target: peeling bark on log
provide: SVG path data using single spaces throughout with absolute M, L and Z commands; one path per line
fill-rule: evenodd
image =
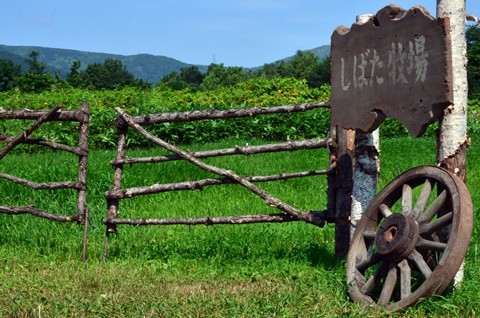
M 79 156 L 81 155 L 85 155 L 81 148 L 77 147 L 73 147 L 63 144 L 51 141 L 47 141 L 42 139 L 32 138 L 28 138 L 22 143 L 30 145 L 39 145 L 48 147 L 55 150 L 60 150 L 69 152 Z M 9 135 L 4 134 L 0 135 L 0 141 L 3 142 L 7 143 L 14 139 L 16 137 Z
M 350 235 L 353 237 L 355 226 L 373 199 L 376 195 L 378 176 L 380 171 L 379 148 L 379 131 L 378 129 L 371 133 L 366 133 L 356 132 L 355 141 L 355 155 L 354 182 L 352 192 L 352 198 L 351 227 Z
M 42 124 L 46 121 L 52 118 L 55 113 L 61 108 L 61 105 L 57 105 L 47 112 L 43 112 L 43 113 L 37 120 L 37 121 L 30 125 L 26 130 L 16 137 L 11 140 L 0 152 L 0 161 L 7 154 L 16 146 L 26 140 L 30 135 L 34 131 Z
M 85 188 L 81 182 L 74 181 L 58 182 L 40 183 L 36 183 L 26 179 L 16 177 L 11 175 L 0 173 L 0 178 L 8 180 L 17 184 L 20 184 L 27 187 L 31 188 L 35 190 L 51 190 L 68 188 L 77 189 L 79 190 Z
M 288 151 L 292 151 L 308 149 L 326 148 L 332 141 L 328 138 L 323 139 L 312 139 L 300 141 L 288 141 L 283 143 L 262 145 L 241 147 L 237 146 L 234 148 L 221 149 L 193 152 L 189 152 L 189 154 L 196 158 L 206 158 L 231 155 L 243 155 L 247 156 L 253 154 L 257 154 L 273 152 Z M 113 165 L 133 164 L 142 163 L 154 163 L 178 160 L 184 160 L 180 155 L 165 155 L 161 156 L 140 158 L 127 158 L 119 160 L 114 160 L 110 162 Z
M 221 119 L 247 117 L 251 117 L 266 114 L 272 114 L 298 112 L 302 112 L 318 108 L 329 108 L 329 103 L 325 102 L 317 102 L 315 103 L 309 103 L 281 106 L 271 107 L 251 108 L 220 110 L 215 109 L 199 111 L 198 110 L 186 112 L 164 113 L 132 117 L 135 123 L 144 126 L 167 122 L 183 122 L 198 121 L 208 119 Z
M 89 104 L 83 103 L 81 106 L 81 111 L 83 114 L 79 129 L 79 139 L 78 148 L 82 151 L 79 155 L 78 172 L 78 182 L 83 186 L 78 190 L 77 207 L 77 212 L 79 216 L 78 222 L 84 224 L 84 235 L 82 251 L 82 261 L 85 262 L 87 257 L 87 245 L 88 223 L 88 211 L 86 199 L 87 191 L 87 176 L 88 154 L 89 150 L 88 145 L 89 109 L 90 111 Z
M 78 217 L 78 213 L 70 216 L 64 216 L 51 213 L 38 209 L 33 206 L 17 207 L 4 206 L 0 206 L 0 213 L 14 215 L 24 214 L 28 214 L 43 218 L 60 222 L 69 222 L 76 221 Z
M 117 129 L 119 129 L 119 142 L 118 140 L 116 159 L 117 161 L 124 159 L 126 151 L 126 137 L 129 126 L 123 125 L 121 126 L 117 126 Z M 119 165 L 114 168 L 114 178 L 111 190 L 112 192 L 121 188 L 122 181 L 123 165 Z M 118 209 L 119 199 L 107 199 L 107 205 L 108 209 L 107 218 L 110 219 L 116 219 L 118 215 Z M 107 255 L 108 249 L 108 245 L 109 235 L 116 232 L 117 228 L 115 224 L 109 224 L 106 228 L 106 233 L 104 243 L 104 247 L 102 261 L 103 266 L 106 262 Z
M 11 119 L 32 120 L 36 120 L 46 113 L 44 111 L 30 110 L 26 109 L 22 110 L 4 110 L 0 109 L 0 119 Z M 54 116 L 45 121 L 75 121 L 82 122 L 84 113 L 80 111 L 58 111 Z
M 204 179 L 196 181 L 189 181 L 165 184 L 156 184 L 151 186 L 139 187 L 124 189 L 112 190 L 105 193 L 106 200 L 130 198 L 141 195 L 152 194 L 171 191 L 192 190 L 200 190 L 206 186 L 237 183 L 229 178 L 212 178 L 210 179 Z M 295 178 L 328 174 L 332 170 L 315 170 L 313 171 L 291 173 L 285 173 L 267 176 L 261 176 L 243 177 L 250 182 L 266 182 L 284 180 Z
M 156 225 L 204 225 L 206 226 L 222 224 L 226 225 L 233 224 L 271 223 L 297 222 L 295 221 L 301 221 L 287 214 L 284 213 L 280 214 L 253 215 L 231 216 L 206 217 L 196 218 L 175 218 L 153 219 L 148 219 L 144 218 L 140 219 L 104 219 L 103 223 L 108 225 L 113 224 L 117 225 L 121 224 L 137 226 Z M 315 215 L 316 218 L 324 218 L 325 211 L 313 211 L 309 214 Z
M 205 163 L 192 156 L 187 152 L 172 145 L 159 138 L 153 136 L 139 125 L 135 123 L 134 119 L 125 113 L 121 108 L 117 107 L 116 111 L 128 125 L 143 136 L 148 140 L 167 150 L 175 153 L 193 164 L 206 171 L 229 178 L 238 183 L 262 198 L 267 205 L 277 208 L 290 215 L 306 222 L 318 225 L 323 225 L 324 221 L 315 217 L 315 216 L 304 212 L 293 207 L 280 200 L 232 171 L 212 166 Z
M 465 0 L 437 0 L 437 17 L 449 17 L 450 21 L 450 31 L 452 50 L 453 74 L 453 105 L 446 109 L 440 123 L 437 142 L 437 164 L 454 173 L 466 183 L 466 148 L 468 143 L 467 134 L 467 114 L 468 92 L 467 73 L 466 69 L 467 61 L 467 48 L 465 35 L 466 7 Z M 454 280 L 454 285 L 459 284 L 463 279 L 463 264 Z

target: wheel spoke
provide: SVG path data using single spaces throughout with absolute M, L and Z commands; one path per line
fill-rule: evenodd
M 418 218 L 418 223 L 430 222 L 432 219 L 438 212 L 443 206 L 445 204 L 447 196 L 447 191 L 443 190 L 440 194 L 435 200 L 422 215 Z
M 384 204 L 381 204 L 379 207 L 380 212 L 381 212 L 384 217 L 384 218 L 388 218 L 392 213 L 392 212 L 389 207 Z
M 366 294 L 370 293 L 373 289 L 386 275 L 388 271 L 388 263 L 384 262 L 383 262 L 377 269 L 373 274 L 367 281 L 363 287 L 361 289 L 361 293 Z
M 412 211 L 412 189 L 408 184 L 404 184 L 402 190 L 402 213 L 405 215 L 411 215 Z
M 414 210 L 413 208 L 412 217 L 416 219 L 419 217 L 419 216 L 424 210 L 427 204 L 432 191 L 433 184 L 432 183 L 429 179 L 426 179 L 424 185 L 418 198 Z
M 370 240 L 371 241 L 375 239 L 376 232 L 374 231 L 365 231 L 363 234 L 364 239 Z
M 416 247 L 425 250 L 431 250 L 440 252 L 444 251 L 447 245 L 446 243 L 436 241 L 428 240 L 424 239 L 420 237 L 417 242 Z
M 376 264 L 381 260 L 381 256 L 377 253 L 375 253 L 373 254 L 357 264 L 357 270 L 363 273 L 365 270 L 372 266 Z
M 428 279 L 432 273 L 431 269 L 430 268 L 423 258 L 421 254 L 415 250 L 414 249 L 408 257 L 411 261 L 413 261 L 419 270 L 426 279 Z
M 420 227 L 420 234 L 425 234 L 429 235 L 450 224 L 453 218 L 453 214 L 454 213 L 450 212 L 435 220 L 434 222 L 423 224 Z
M 400 295 L 401 299 L 403 299 L 407 297 L 411 294 L 411 270 L 406 260 L 402 260 L 398 265 L 398 266 L 400 270 Z
M 382 305 L 387 304 L 390 300 L 394 290 L 397 280 L 397 269 L 396 267 L 392 267 L 389 271 L 384 282 L 384 284 L 381 293 L 379 297 L 378 304 Z

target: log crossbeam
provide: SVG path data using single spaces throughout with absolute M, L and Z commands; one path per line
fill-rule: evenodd
M 7 144 L 0 152 L 0 160 L 4 158 L 6 154 L 7 154 L 12 150 L 19 144 L 23 142 L 39 127 L 46 121 L 52 118 L 62 106 L 61 105 L 57 105 L 50 110 L 44 113 L 32 124 L 23 132 L 17 136 L 12 139 Z
M 39 209 L 33 206 L 14 207 L 8 206 L 0 206 L 0 213 L 5 214 L 13 215 L 28 214 L 43 218 L 60 222 L 72 222 L 77 221 L 79 217 L 79 213 L 69 216 L 65 216 L 47 212 Z
M 107 200 L 116 199 L 121 199 L 130 198 L 141 195 L 152 194 L 172 191 L 191 190 L 200 190 L 207 186 L 237 183 L 228 178 L 211 178 L 209 179 L 205 179 L 193 181 L 188 181 L 175 183 L 161 184 L 155 184 L 150 186 L 121 189 L 107 191 L 105 195 Z M 243 177 L 250 182 L 265 182 L 285 180 L 310 176 L 326 175 L 332 171 L 332 169 L 327 170 L 318 170 L 290 173 L 284 173 L 275 175 L 263 176 L 259 176 Z
M 263 223 L 280 223 L 302 221 L 284 213 L 278 214 L 265 214 L 251 215 L 229 216 L 214 216 L 194 218 L 185 217 L 183 218 L 163 218 L 159 219 L 151 218 L 127 219 L 113 219 L 107 218 L 103 220 L 103 223 L 107 225 L 121 225 L 119 224 L 136 226 L 159 225 L 204 225 L 206 226 L 223 224 L 224 225 Z M 313 211 L 308 213 L 315 216 L 315 218 L 324 220 L 323 225 L 326 223 L 327 217 L 327 211 Z
M 59 143 L 42 139 L 36 138 L 26 138 L 23 143 L 25 144 L 32 145 L 39 145 L 47 147 L 56 150 L 61 150 L 69 152 L 79 156 L 84 155 L 87 153 L 79 147 L 74 147 Z M 5 134 L 1 134 L 3 135 L 0 135 L 0 142 L 8 143 L 15 138 L 13 136 Z
M 310 149 L 326 148 L 334 142 L 329 138 L 325 138 L 323 139 L 311 139 L 299 141 L 288 141 L 280 143 L 240 147 L 242 146 L 236 146 L 232 148 L 209 150 L 206 151 L 190 152 L 193 157 L 202 159 L 221 156 L 236 155 L 242 155 L 249 156 L 247 155 L 286 151 L 292 151 Z M 135 158 L 126 158 L 117 160 L 113 160 L 109 163 L 114 166 L 127 164 L 150 163 L 155 163 L 179 160 L 184 160 L 180 155 L 164 155 L 162 156 Z
M 303 112 L 314 109 L 321 108 L 329 108 L 330 104 L 327 102 L 318 102 L 314 103 L 309 103 L 271 107 L 248 108 L 221 110 L 214 109 L 206 110 L 197 110 L 186 112 L 164 113 L 139 116 L 132 117 L 133 122 L 142 126 L 151 125 L 168 122 L 187 122 L 211 119 L 223 119 L 247 117 L 252 117 L 267 114 L 273 114 L 299 112 Z
M 0 109 L 0 119 L 8 119 L 31 120 L 36 120 L 45 114 L 45 111 L 24 109 L 25 110 L 8 110 Z M 83 121 L 85 115 L 83 111 L 79 110 L 74 111 L 66 110 L 58 110 L 53 116 L 45 121 L 68 121 L 79 122 Z
M 69 188 L 74 189 L 80 190 L 85 188 L 85 185 L 77 181 L 53 182 L 43 183 L 39 183 L 33 182 L 29 180 L 21 178 L 7 174 L 0 173 L 0 179 L 5 179 L 17 184 L 19 184 L 31 188 L 35 190 L 52 190 Z

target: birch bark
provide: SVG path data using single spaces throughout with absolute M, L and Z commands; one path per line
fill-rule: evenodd
M 352 194 L 351 217 L 350 237 L 352 239 L 356 224 L 360 219 L 362 215 L 376 194 L 380 164 L 379 155 L 379 131 L 378 129 L 371 133 L 366 133 L 356 132 L 355 141 L 355 156 L 354 179 Z M 371 14 L 357 15 L 357 23 L 364 24 L 368 22 L 373 15 Z
M 466 149 L 468 145 L 467 132 L 467 114 L 468 88 L 466 67 L 467 63 L 466 50 L 465 28 L 466 14 L 466 0 L 437 0 L 437 17 L 448 17 L 450 18 L 453 70 L 453 105 L 446 109 L 443 118 L 440 123 L 437 144 L 437 164 L 456 174 L 466 183 Z M 463 280 L 463 264 L 455 277 L 454 284 L 457 285 Z

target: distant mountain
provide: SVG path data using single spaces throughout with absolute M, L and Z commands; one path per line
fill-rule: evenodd
M 99 63 L 103 63 L 105 59 L 118 59 L 126 66 L 127 70 L 133 74 L 136 78 L 144 80 L 154 84 L 161 80 L 164 76 L 174 71 L 179 72 L 181 68 L 189 67 L 193 65 L 186 63 L 164 56 L 158 56 L 147 54 L 130 55 L 128 56 L 123 55 L 89 52 L 66 49 L 62 49 L 31 46 L 14 46 L 0 45 L 0 58 L 12 59 L 16 64 L 22 65 L 25 70 L 27 66 L 25 60 L 31 51 L 37 51 L 39 54 L 38 59 L 47 65 L 47 71 L 53 74 L 57 73 L 61 78 L 65 78 L 70 71 L 70 67 L 74 61 L 81 61 L 82 65 L 81 69 L 85 69 L 88 64 Z M 310 50 L 321 59 L 326 58 L 330 53 L 330 45 L 325 45 Z M 206 72 L 208 65 L 196 65 L 201 71 Z M 291 56 L 275 62 L 290 60 L 294 56 Z M 261 66 L 252 69 L 259 69 Z
M 26 69 L 25 60 L 31 51 L 37 51 L 39 54 L 38 59 L 47 65 L 47 70 L 52 73 L 58 73 L 60 77 L 65 78 L 70 71 L 70 67 L 74 61 L 81 61 L 83 70 L 88 64 L 99 63 L 103 63 L 105 59 L 119 59 L 135 77 L 152 83 L 156 83 L 164 76 L 174 71 L 178 71 L 182 68 L 193 66 L 190 64 L 184 63 L 169 57 L 144 54 L 132 55 L 128 56 L 122 55 L 89 52 L 65 49 L 50 48 L 31 46 L 12 46 L 0 45 L 0 58 L 12 59 L 17 64 L 19 64 Z M 206 71 L 207 66 L 202 65 L 198 65 L 200 70 Z

